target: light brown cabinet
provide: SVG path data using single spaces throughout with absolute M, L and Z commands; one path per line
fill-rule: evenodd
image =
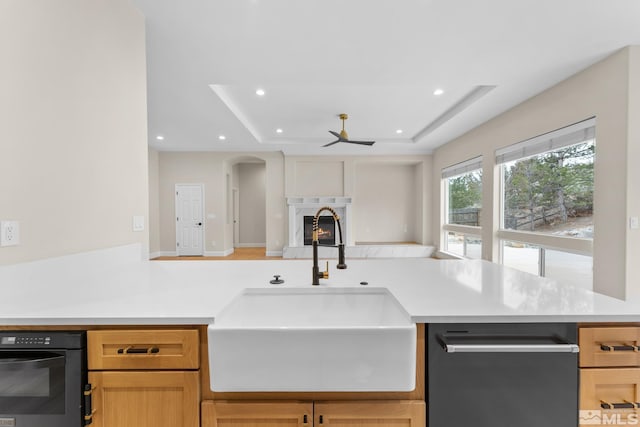
M 92 398 L 94 414 L 92 425 L 96 427 L 199 427 L 198 393 L 199 373 L 194 371 L 93 371 L 89 373 L 89 381 L 94 389 Z
M 579 329 L 580 357 L 580 367 L 627 367 L 640 366 L 640 353 L 637 348 L 640 342 L 640 327 L 626 326 L 619 327 L 584 327 Z
M 202 405 L 202 427 L 222 427 L 230 425 L 237 427 L 277 427 L 286 426 L 315 427 L 364 427 L 368 426 L 403 427 L 424 427 L 426 423 L 425 401 L 330 401 L 308 402 L 281 402 L 277 401 L 263 402 L 246 402 L 204 401 Z
M 638 346 L 640 339 L 640 328 L 633 326 L 608 327 L 581 327 L 579 335 L 580 351 L 580 424 L 603 425 L 637 424 L 640 419 L 640 357 Z
M 89 370 L 135 370 L 164 369 L 199 369 L 199 353 L 198 330 L 184 330 L 99 330 L 87 332 L 88 366 Z
M 361 427 L 372 426 L 399 427 L 424 427 L 426 423 L 425 403 L 421 401 L 351 401 L 347 402 L 315 402 L 314 407 L 314 426 L 339 427 Z
M 252 402 L 230 401 L 204 401 L 202 404 L 201 421 L 201 427 L 278 427 L 282 426 L 293 427 L 310 427 L 313 421 L 313 402 Z
M 93 426 L 98 427 L 199 427 L 199 414 L 200 388 L 197 330 L 120 330 L 87 332 L 89 381 L 92 386 Z
M 587 409 L 621 409 L 625 406 L 629 409 L 633 409 L 633 403 L 639 405 L 640 395 L 640 369 L 636 368 L 625 368 L 613 369 L 599 368 L 597 369 L 583 369 L 581 372 L 581 384 L 580 388 L 581 402 L 581 408 Z

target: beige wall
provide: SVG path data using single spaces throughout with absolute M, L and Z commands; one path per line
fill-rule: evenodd
M 140 242 L 146 250 L 149 239 L 148 232 L 132 232 L 132 216 L 143 215 L 148 220 L 148 199 L 145 44 L 144 19 L 128 0 L 59 0 L 54 2 L 45 0 L 5 0 L 0 7 L 0 51 L 2 55 L 0 71 L 0 207 L 0 219 L 20 220 L 21 246 L 0 248 L 0 264 L 9 264 Z
M 631 152 L 638 152 L 638 125 L 629 122 L 631 108 L 637 108 L 637 77 L 632 78 L 633 101 L 629 101 L 630 77 L 630 54 L 637 66 L 637 48 L 626 49 L 617 52 L 604 60 L 532 98 L 436 150 L 434 154 L 433 183 L 434 200 L 441 200 L 441 169 L 482 154 L 483 158 L 484 193 L 483 198 L 483 258 L 498 261 L 498 241 L 493 237 L 498 226 L 496 168 L 494 158 L 497 149 L 596 115 L 596 139 L 594 237 L 594 290 L 620 298 L 627 296 L 631 289 L 640 287 L 640 275 L 637 266 L 626 268 L 625 263 L 631 249 L 637 250 L 637 236 L 633 243 L 627 243 L 627 205 L 633 204 L 636 215 L 639 196 L 637 191 L 626 183 L 638 182 L 637 171 L 627 174 L 626 159 Z M 441 204 L 434 204 L 433 231 L 435 236 L 440 236 Z
M 344 162 L 331 159 L 327 160 L 310 159 L 308 160 L 301 160 L 293 163 L 295 169 L 294 174 L 295 177 L 294 182 L 295 194 L 299 196 L 344 196 Z
M 629 88 L 628 135 L 627 160 L 627 217 L 640 217 L 640 169 L 637 164 L 640 157 L 640 46 L 635 46 L 630 49 Z M 640 295 L 640 229 L 628 229 L 627 233 L 626 256 L 626 270 L 627 290 L 629 294 L 636 297 Z
M 160 177 L 159 182 L 160 224 L 160 252 L 172 252 L 176 251 L 175 220 L 175 184 L 197 183 L 204 184 L 205 192 L 205 255 L 223 255 L 231 252 L 233 248 L 233 222 L 227 220 L 229 196 L 227 186 L 227 174 L 231 180 L 230 188 L 238 188 L 240 172 L 234 173 L 234 165 L 257 160 L 263 161 L 265 169 L 265 205 L 266 251 L 271 254 L 281 252 L 286 228 L 283 168 L 283 157 L 281 153 L 228 153 L 206 152 L 159 152 Z
M 362 242 L 380 241 L 385 242 L 414 241 L 421 244 L 433 244 L 430 225 L 432 210 L 432 159 L 430 155 L 418 156 L 289 156 L 285 157 L 285 193 L 287 197 L 306 196 L 349 196 L 353 198 L 354 240 Z
M 159 168 L 159 152 L 149 147 L 149 158 L 148 162 L 149 174 L 149 221 L 148 225 L 149 231 L 149 250 L 150 254 L 157 254 L 160 250 L 160 211 L 159 188 L 160 173 Z
M 396 164 L 362 163 L 356 166 L 354 201 L 354 213 L 356 220 L 354 224 L 354 238 L 356 242 L 412 242 L 421 240 L 415 229 L 420 222 L 416 216 L 416 206 L 421 199 L 416 199 L 416 165 Z

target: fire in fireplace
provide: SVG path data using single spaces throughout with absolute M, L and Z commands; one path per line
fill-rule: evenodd
M 335 245 L 335 223 L 332 216 L 320 216 L 318 223 L 318 236 L 319 244 L 324 245 Z M 313 216 L 304 216 L 304 245 L 312 245 Z

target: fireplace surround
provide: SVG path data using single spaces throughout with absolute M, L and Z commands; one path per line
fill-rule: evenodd
M 346 246 L 354 246 L 351 230 L 351 211 L 352 201 L 351 197 L 345 197 L 341 196 L 331 197 L 319 196 L 317 197 L 291 197 L 287 198 L 287 202 L 289 210 L 289 247 L 305 247 L 305 216 L 309 216 L 313 217 L 319 209 L 325 206 L 330 207 L 339 215 L 341 222 L 344 242 Z M 331 222 L 334 222 L 330 215 L 326 218 L 331 218 Z M 326 244 L 331 244 L 329 243 L 320 242 Z
M 433 246 L 397 244 L 386 244 L 382 245 L 372 244 L 356 245 L 353 232 L 352 221 L 352 198 L 341 196 L 329 197 L 323 196 L 315 197 L 290 197 L 286 199 L 288 207 L 288 246 L 283 247 L 283 258 L 287 259 L 298 258 L 312 259 L 312 246 L 305 245 L 304 216 L 314 216 L 319 209 L 325 206 L 332 208 L 340 218 L 347 258 L 386 258 L 409 257 L 430 257 L 434 250 Z M 319 257 L 332 259 L 336 258 L 336 249 L 319 246 Z M 333 218 L 329 215 L 325 217 L 330 218 L 333 223 Z

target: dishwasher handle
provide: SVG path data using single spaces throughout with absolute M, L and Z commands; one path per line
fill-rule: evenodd
M 544 339 L 543 342 L 532 340 L 532 342 L 526 342 L 526 336 L 524 341 L 521 339 L 516 342 L 511 342 L 505 341 L 505 337 L 497 336 L 456 337 L 450 340 L 449 337 L 442 335 L 437 335 L 443 349 L 448 353 L 579 353 L 579 345 L 555 339 Z M 482 338 L 479 342 L 475 338 Z M 473 338 L 470 340 L 465 340 L 465 338 Z
M 579 353 L 579 346 L 576 344 L 488 344 L 444 344 L 445 351 L 449 353 L 486 353 L 490 352 L 501 353 Z

